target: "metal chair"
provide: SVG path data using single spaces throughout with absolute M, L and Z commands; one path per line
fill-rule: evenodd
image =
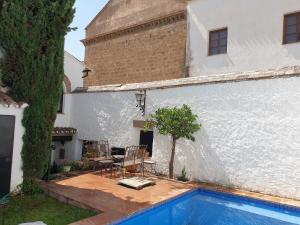
M 92 141 L 87 141 L 85 144 L 85 149 L 86 151 L 84 155 L 85 158 L 95 158 L 99 157 L 98 142 Z
M 106 158 L 111 157 L 111 151 L 110 149 L 108 140 L 101 140 L 98 143 L 98 147 L 100 157 L 102 153 Z
M 134 166 L 138 165 L 141 166 L 143 174 L 144 175 L 143 169 L 143 165 L 144 157 L 146 150 L 146 146 L 130 146 L 126 148 L 124 157 L 121 162 L 115 163 L 114 162 L 114 166 L 121 170 L 123 178 L 125 175 L 126 171 L 125 171 L 127 167 Z

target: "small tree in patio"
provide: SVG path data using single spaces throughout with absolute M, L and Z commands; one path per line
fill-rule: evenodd
M 177 140 L 181 138 L 185 138 L 189 140 L 195 141 L 193 134 L 199 130 L 200 130 L 201 126 L 197 121 L 198 116 L 192 113 L 191 107 L 184 105 L 180 108 L 176 107 L 172 108 L 159 108 L 154 114 L 150 114 L 146 122 L 145 130 L 151 127 L 157 128 L 158 132 L 163 135 L 170 135 L 172 138 L 172 142 L 171 155 L 169 163 L 169 178 L 174 178 L 174 161 L 176 145 Z

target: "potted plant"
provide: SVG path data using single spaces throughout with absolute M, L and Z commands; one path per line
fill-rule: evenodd
M 64 160 L 62 164 L 63 168 L 63 172 L 67 172 L 66 173 L 71 171 L 72 163 L 72 162 L 65 160 L 65 162 Z

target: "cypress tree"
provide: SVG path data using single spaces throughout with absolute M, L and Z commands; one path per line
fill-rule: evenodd
M 4 53 L 4 57 L 0 63 L 2 84 L 11 88 L 10 94 L 17 100 L 28 103 L 30 106 L 25 109 L 23 119 L 23 125 L 26 130 L 23 139 L 24 143 L 22 152 L 23 164 L 24 178 L 31 178 L 43 176 L 47 168 L 47 164 L 50 152 L 51 134 L 54 124 L 63 80 L 64 50 L 64 37 L 73 18 L 74 12 L 73 4 L 75 0 L 0 0 L 0 45 Z

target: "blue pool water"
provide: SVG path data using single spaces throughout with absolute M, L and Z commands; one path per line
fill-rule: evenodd
M 294 224 L 300 225 L 300 209 L 273 204 L 265 202 L 222 193 L 199 189 L 180 196 L 176 198 L 160 204 L 133 215 L 120 221 L 113 223 L 113 225 L 296 225 Z

